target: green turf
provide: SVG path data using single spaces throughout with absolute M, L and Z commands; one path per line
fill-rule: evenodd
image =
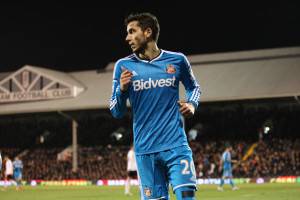
M 124 192 L 123 187 L 117 186 L 41 186 L 33 187 L 27 186 L 21 191 L 15 191 L 14 187 L 10 187 L 5 191 L 0 190 L 0 200 L 130 200 L 139 199 L 137 187 L 132 187 L 133 196 L 124 196 Z M 196 196 L 198 200 L 300 200 L 300 184 L 284 184 L 276 183 L 274 184 L 264 184 L 260 185 L 252 184 L 247 184 L 239 185 L 240 190 L 236 191 L 232 191 L 229 186 L 225 185 L 223 193 L 216 190 L 216 186 L 210 185 L 200 186 Z M 172 194 L 170 199 L 175 200 L 174 196 Z

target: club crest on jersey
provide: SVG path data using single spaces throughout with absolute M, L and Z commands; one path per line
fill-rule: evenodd
M 144 188 L 144 192 L 145 196 L 150 197 L 151 196 L 151 192 L 152 193 L 150 188 Z
M 168 63 L 166 70 L 166 72 L 170 74 L 174 74 L 176 71 L 176 69 L 173 65 L 169 64 Z

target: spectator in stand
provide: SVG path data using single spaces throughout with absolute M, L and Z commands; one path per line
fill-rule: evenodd
M 209 164 L 209 168 L 208 173 L 207 173 L 209 178 L 213 178 L 215 175 L 215 169 L 216 165 L 215 165 L 213 157 L 212 157 L 208 160 L 210 160 Z

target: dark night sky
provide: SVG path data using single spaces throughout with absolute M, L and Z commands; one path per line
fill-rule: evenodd
M 161 27 L 161 32 L 159 42 L 159 47 L 167 50 L 183 52 L 188 55 L 221 52 L 293 46 L 300 46 L 300 7 L 294 2 L 282 1 L 281 3 L 267 4 L 258 3 L 251 4 L 244 1 L 237 5 L 221 4 L 217 2 L 208 4 L 200 1 L 190 1 L 194 3 L 187 1 L 169 1 L 163 4 L 152 0 L 142 0 L 138 1 L 123 1 L 122 5 L 117 1 L 110 1 L 113 5 L 101 5 L 105 1 L 98 1 L 98 3 L 61 3 L 57 2 L 32 4 L 27 2 L 17 4 L 9 3 L 10 4 L 0 3 L 0 72 L 14 71 L 26 64 L 34 65 L 62 71 L 74 71 L 104 68 L 108 62 L 115 61 L 119 58 L 127 55 L 131 52 L 124 41 L 125 35 L 125 28 L 123 24 L 123 18 L 132 12 L 143 11 L 151 12 L 158 17 Z

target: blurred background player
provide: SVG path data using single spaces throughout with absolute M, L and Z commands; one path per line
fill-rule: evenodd
M 0 179 L 1 181 L 2 173 L 2 160 L 1 151 L 0 153 Z
M 224 179 L 229 178 L 229 182 L 232 188 L 232 190 L 236 190 L 239 188 L 235 186 L 233 181 L 232 178 L 233 178 L 232 171 L 232 163 L 237 163 L 237 161 L 231 159 L 231 154 L 232 148 L 230 144 L 225 144 L 226 149 L 225 150 L 222 155 L 222 157 L 220 161 L 219 171 L 222 171 L 223 169 L 223 172 L 219 187 L 218 188 L 219 191 L 223 191 Z
M 15 159 L 13 163 L 13 173 L 14 179 L 16 182 L 16 190 L 19 190 L 21 186 L 22 176 L 23 164 L 21 160 L 20 161 L 19 157 L 15 157 Z
M 13 167 L 12 162 L 8 156 L 5 156 L 4 159 L 5 164 L 4 179 L 4 189 L 12 183 L 13 171 Z
M 127 178 L 125 184 L 125 195 L 130 195 L 131 197 L 132 193 L 130 192 L 131 180 L 133 179 L 137 179 L 137 168 L 136 163 L 135 156 L 133 148 L 133 146 L 131 146 L 127 154 Z

